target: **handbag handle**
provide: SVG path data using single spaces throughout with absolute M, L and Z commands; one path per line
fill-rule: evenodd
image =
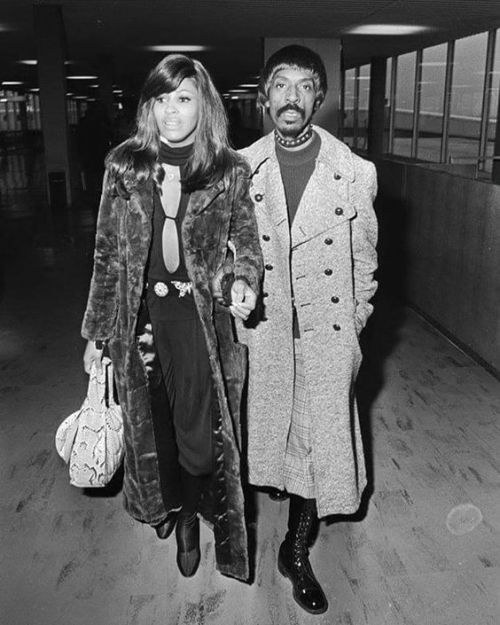
M 109 407 L 117 405 L 114 398 L 114 378 L 113 365 L 111 361 L 106 365 L 106 405 Z

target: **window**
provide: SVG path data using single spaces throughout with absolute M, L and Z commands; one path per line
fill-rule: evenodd
M 422 69 L 420 86 L 420 104 L 418 132 L 417 158 L 427 161 L 439 162 L 441 149 L 444 94 L 446 67 L 447 45 L 443 44 L 423 50 Z
M 449 161 L 454 163 L 477 161 L 479 154 L 479 144 L 486 58 L 486 54 L 488 33 L 487 32 L 457 40 L 455 46 L 450 116 L 449 141 Z
M 366 150 L 367 146 L 367 133 L 369 113 L 370 74 L 370 65 L 364 65 L 359 68 L 359 72 L 357 77 L 358 83 L 358 116 L 357 133 L 355 139 L 355 147 Z
M 388 57 L 386 65 L 385 99 L 384 106 L 384 146 L 383 150 L 385 154 L 390 151 L 391 121 L 391 114 L 392 104 L 391 100 L 392 78 L 392 73 L 393 59 Z
M 344 106 L 343 129 L 343 139 L 346 144 L 353 146 L 354 144 L 354 137 L 355 117 L 357 118 L 357 101 L 355 85 L 357 84 L 356 79 L 356 73 L 355 69 L 350 69 L 345 71 L 344 76 Z
M 500 79 L 500 28 L 496 33 L 496 41 L 493 65 L 491 86 L 489 94 L 489 111 L 487 129 L 487 137 L 486 154 L 485 171 L 491 173 L 492 169 L 497 122 Z
M 395 121 L 393 153 L 405 156 L 411 156 L 411 146 L 413 122 L 414 93 L 416 52 L 412 52 L 398 57 L 396 90 L 395 105 Z

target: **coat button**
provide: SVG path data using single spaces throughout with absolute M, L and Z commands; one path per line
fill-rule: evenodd
M 254 198 L 257 202 L 261 202 L 263 199 L 263 195 L 259 193 L 255 195 Z
M 339 180 L 341 179 L 341 175 L 337 173 L 334 174 L 334 178 L 335 180 Z
M 264 234 L 263 236 L 262 234 L 262 239 L 267 242 L 268 241 L 270 240 L 270 236 L 266 234 Z
M 331 268 L 330 270 L 329 268 L 324 270 L 324 274 L 328 276 L 331 276 L 333 272 Z
M 332 296 L 331 298 L 331 302 L 335 304 L 339 303 L 339 298 L 336 296 Z
M 335 210 L 335 214 L 339 216 L 343 214 L 343 212 L 344 212 L 342 208 L 338 207 Z
M 262 296 L 263 298 L 267 298 L 269 294 L 267 292 L 263 292 Z
M 324 242 L 327 245 L 331 245 L 333 242 L 334 241 L 330 238 L 326 238 Z
M 333 329 L 336 331 L 340 331 L 341 329 L 340 325 L 336 324 L 333 324 Z
M 271 264 L 266 264 L 265 267 L 266 270 L 269 271 L 273 270 L 273 265 Z

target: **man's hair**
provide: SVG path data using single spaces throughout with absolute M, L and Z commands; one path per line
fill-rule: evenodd
M 133 179 L 140 184 L 152 176 L 160 186 L 163 178 L 163 170 L 157 162 L 160 144 L 160 135 L 153 112 L 153 108 L 157 97 L 176 90 L 184 79 L 191 78 L 196 84 L 199 95 L 199 117 L 192 154 L 188 161 L 185 174 L 182 181 L 183 187 L 186 191 L 205 188 L 229 176 L 236 158 L 228 143 L 227 117 L 224 106 L 209 74 L 202 64 L 196 60 L 181 54 L 172 54 L 162 59 L 149 73 L 142 88 L 136 116 L 136 127 L 134 133 L 125 141 L 111 152 L 107 159 L 107 165 L 114 180 Z
M 309 70 L 311 72 L 314 83 L 316 94 L 316 106 L 319 107 L 325 98 L 327 90 L 327 79 L 325 66 L 320 56 L 312 50 L 306 47 L 298 45 L 290 45 L 280 49 L 271 55 L 267 61 L 262 71 L 259 82 L 258 96 L 260 104 L 264 106 L 268 99 L 269 88 L 276 73 L 286 67 Z

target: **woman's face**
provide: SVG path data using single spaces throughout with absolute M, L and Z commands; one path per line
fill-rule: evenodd
M 182 147 L 190 144 L 194 141 L 200 113 L 200 96 L 195 81 L 191 78 L 185 78 L 179 85 L 177 89 L 169 93 L 160 94 L 156 99 L 152 109 L 160 135 L 171 147 Z

